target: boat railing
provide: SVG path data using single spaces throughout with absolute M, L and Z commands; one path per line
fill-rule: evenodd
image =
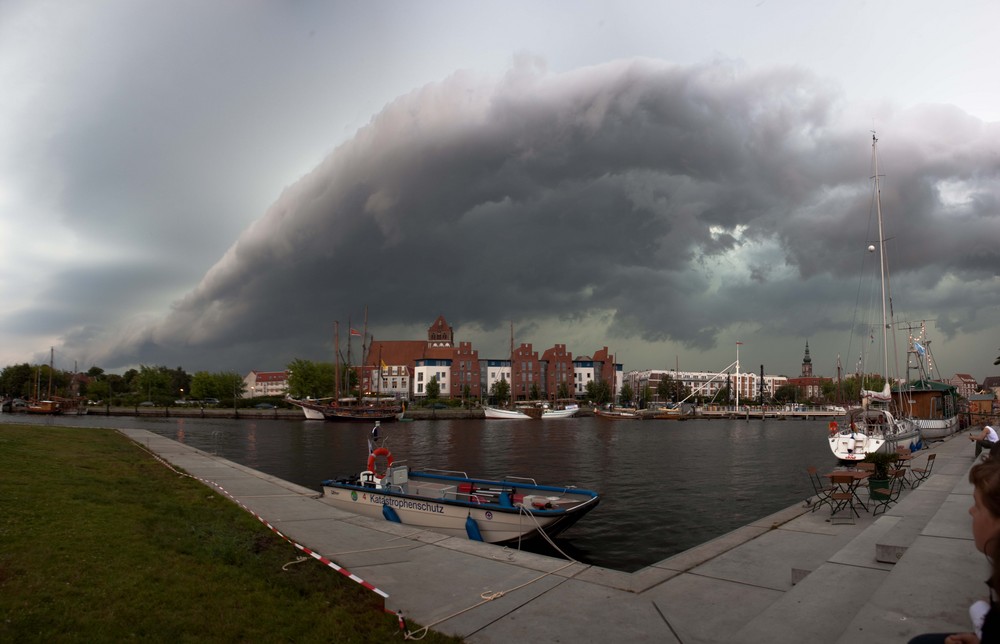
M 511 476 L 507 476 L 502 480 L 507 481 L 520 481 L 529 483 L 536 486 L 538 485 L 534 478 L 529 477 Z
M 466 473 L 462 471 L 458 471 L 438 469 L 425 469 L 424 472 L 429 473 L 442 475 L 455 476 L 460 476 L 464 478 L 470 478 Z

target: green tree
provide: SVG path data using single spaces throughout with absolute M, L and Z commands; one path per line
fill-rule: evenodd
M 602 405 L 610 401 L 612 396 L 610 387 L 607 382 L 599 382 L 591 380 L 586 384 L 586 392 L 589 400 L 598 405 Z
M 190 393 L 192 398 L 197 400 L 211 397 L 218 398 L 218 393 L 216 390 L 216 383 L 211 373 L 204 371 L 198 371 L 193 375 L 190 385 Z
M 560 399 L 566 399 L 570 398 L 570 394 L 569 385 L 564 382 L 559 384 L 557 391 L 557 397 Z
M 774 398 L 776 402 L 781 403 L 794 402 L 797 398 L 797 389 L 796 385 L 786 384 L 781 386 L 775 391 Z
M 440 386 L 437 380 L 437 376 L 432 376 L 426 387 L 427 398 L 430 400 L 437 400 L 440 394 Z
M 332 396 L 335 384 L 335 369 L 333 363 L 316 362 L 296 358 L 285 366 L 289 373 L 289 394 L 296 398 L 321 398 Z
M 0 393 L 12 397 L 20 397 L 25 398 L 30 397 L 34 386 L 34 371 L 28 363 L 24 363 L 17 365 L 12 365 L 5 367 L 0 375 Z
M 129 393 L 138 394 L 138 387 L 136 383 L 139 373 L 139 371 L 133 368 L 126 371 L 122 374 L 123 384 L 123 392 L 127 391 Z
M 510 397 L 510 386 L 504 377 L 493 383 L 490 388 L 490 396 L 495 405 L 508 401 Z
M 166 369 L 160 367 L 140 365 L 140 369 L 134 381 L 135 386 L 140 398 L 144 397 L 143 400 L 156 401 L 157 398 L 161 399 L 170 396 L 171 381 Z
M 537 383 L 533 383 L 530 389 L 529 394 L 530 399 L 536 401 L 540 399 L 541 395 L 539 388 Z
M 242 397 L 246 391 L 245 382 L 242 375 L 233 371 L 221 372 L 216 375 L 219 384 L 219 388 L 224 392 L 220 398 L 224 397 L 232 401 Z
M 87 396 L 92 400 L 102 400 L 107 401 L 110 397 L 110 389 L 108 380 L 104 378 L 92 380 L 87 389 Z
M 668 374 L 664 374 L 657 386 L 657 395 L 660 401 L 666 402 L 667 401 L 678 402 L 688 397 L 691 393 L 690 388 L 683 384 L 680 380 L 676 380 Z
M 631 405 L 634 400 L 634 393 L 629 383 L 625 382 L 623 385 L 619 394 L 619 399 L 618 404 L 625 406 Z

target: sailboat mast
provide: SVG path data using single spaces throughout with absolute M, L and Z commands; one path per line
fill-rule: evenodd
M 51 400 L 52 396 L 53 371 L 54 369 L 54 347 L 50 347 L 50 357 L 48 389 L 47 394 L 47 398 Z
M 513 408 L 515 399 L 514 394 L 514 340 L 513 323 L 511 319 L 510 324 L 510 382 L 509 403 L 511 408 Z
M 335 404 L 339 403 L 340 395 L 340 381 L 339 344 L 339 321 L 335 321 L 335 399 L 334 397 Z
M 367 330 L 368 309 L 366 304 L 364 311 L 364 316 L 362 336 L 362 357 L 357 371 L 359 385 L 358 398 L 359 403 L 361 402 L 363 394 L 362 389 L 364 367 L 368 361 L 368 351 L 366 347 L 366 343 L 368 339 Z
M 882 322 L 884 369 L 883 374 L 887 381 L 890 377 L 889 364 L 887 298 L 886 293 L 886 272 L 885 243 L 882 214 L 880 202 L 880 189 L 877 150 L 877 139 L 873 131 L 872 140 L 875 190 L 878 232 L 878 240 L 880 271 L 882 307 Z

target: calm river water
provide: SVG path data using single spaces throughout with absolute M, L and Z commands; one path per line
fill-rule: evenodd
M 599 506 L 561 537 L 558 545 L 577 560 L 631 572 L 796 503 L 813 494 L 804 469 L 809 465 L 831 469 L 836 463 L 826 443 L 827 420 L 765 420 L 613 421 L 592 417 L 548 421 L 434 420 L 384 424 L 381 433 L 397 462 L 404 461 L 413 467 L 459 470 L 474 476 L 500 478 L 506 475 L 533 477 L 540 484 L 574 485 L 599 491 L 603 497 Z M 2 421 L 97 427 L 139 427 L 292 482 L 318 490 L 320 480 L 360 472 L 366 463 L 369 425 L 303 421 L 103 417 L 96 416 L 48 418 L 4 414 Z

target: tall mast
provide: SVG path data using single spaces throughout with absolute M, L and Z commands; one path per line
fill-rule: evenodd
M 880 202 L 880 189 L 877 150 L 877 139 L 873 131 L 872 140 L 874 173 L 878 231 L 878 241 L 882 304 L 882 321 L 884 369 L 884 376 L 887 382 L 890 378 L 889 365 L 888 336 L 888 322 L 886 288 L 886 272 L 885 243 L 882 214 Z
M 512 409 L 513 408 L 515 399 L 514 390 L 514 341 L 513 322 L 511 319 L 510 324 L 510 381 L 509 403 Z
M 368 339 L 367 332 L 367 327 L 368 309 L 366 304 L 364 311 L 364 316 L 362 338 L 362 358 L 358 367 L 358 380 L 359 384 L 358 401 L 360 403 L 362 399 L 363 370 L 368 361 L 366 343 Z
M 340 383 L 339 342 L 339 321 L 335 321 L 335 396 L 334 400 L 335 404 L 339 404 L 340 394 Z
M 54 370 L 54 347 L 50 347 L 50 364 L 47 398 L 51 400 L 52 396 L 53 368 Z

